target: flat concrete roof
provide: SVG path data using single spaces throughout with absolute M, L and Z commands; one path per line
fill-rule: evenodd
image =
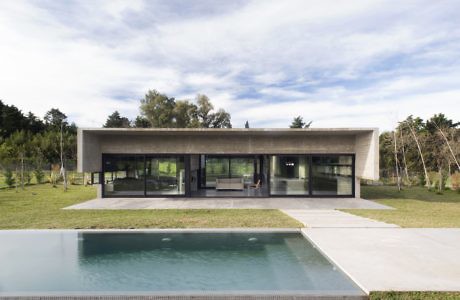
M 94 133 L 100 135 L 123 134 L 126 135 L 178 135 L 199 135 L 203 134 L 210 135 L 214 134 L 219 135 L 305 135 L 317 135 L 315 134 L 324 135 L 353 135 L 363 133 L 368 133 L 378 131 L 378 128 L 363 128 L 358 128 L 279 128 L 208 128 L 80 128 L 79 130 L 90 133 Z

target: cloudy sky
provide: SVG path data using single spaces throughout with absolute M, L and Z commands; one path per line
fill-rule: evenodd
M 372 126 L 387 130 L 410 113 L 425 118 L 441 111 L 454 120 L 460 121 L 460 1 L 374 1 L 370 0 L 334 1 L 267 1 L 173 1 L 169 0 L 159 1 L 40 1 L 0 0 L 0 100 L 41 116 L 51 107 L 58 107 L 80 126 L 102 126 L 108 114 L 116 110 L 131 118 L 138 114 L 139 101 L 148 89 L 156 89 L 178 99 L 193 99 L 198 92 L 208 95 L 216 106 L 231 112 L 233 127 L 242 127 L 248 119 L 252 127 L 287 127 L 294 116 L 299 115 L 313 122 L 313 127 Z

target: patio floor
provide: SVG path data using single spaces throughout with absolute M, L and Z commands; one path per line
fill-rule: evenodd
M 344 209 L 393 209 L 375 202 L 359 198 L 273 198 L 269 198 L 101 198 L 95 199 L 67 207 L 64 209 L 296 209 L 319 210 Z
M 309 228 L 301 230 L 317 247 L 343 270 L 366 291 L 460 291 L 460 260 L 458 256 L 460 247 L 460 229 L 436 228 L 438 229 L 424 228 Z

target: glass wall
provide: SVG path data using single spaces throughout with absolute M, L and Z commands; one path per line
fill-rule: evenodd
M 141 156 L 110 156 L 105 158 L 104 163 L 104 192 L 105 196 L 144 196 L 144 158 Z
M 156 157 L 146 156 L 146 191 L 147 195 L 185 195 L 185 170 L 184 157 Z
M 253 183 L 254 179 L 254 175 L 255 171 L 254 166 L 254 158 L 231 158 L 230 161 L 230 177 L 233 178 L 243 178 L 245 184 L 249 184 Z
M 353 158 L 349 155 L 338 155 L 334 156 L 312 156 L 312 195 L 347 195 L 351 196 L 353 193 Z
M 202 164 L 202 177 L 204 175 L 205 180 L 202 184 L 202 187 L 216 187 L 216 178 L 242 178 L 245 184 L 250 184 L 254 182 L 255 170 L 254 165 L 257 160 L 253 157 L 240 157 L 236 156 L 234 157 L 222 156 L 202 155 L 201 159 L 204 164 Z
M 184 156 L 119 155 L 105 155 L 103 159 L 103 164 L 104 196 L 108 197 L 139 196 L 139 197 L 161 195 L 185 195 L 185 169 Z
M 278 155 L 274 156 L 271 156 L 270 163 L 270 193 L 273 195 L 309 195 L 309 171 L 308 156 L 304 155 L 291 155 L 287 156 L 283 155 Z
M 217 178 L 229 178 L 229 158 L 208 156 L 206 155 L 204 160 L 205 162 L 205 180 L 206 178 L 205 185 L 207 187 L 215 187 Z

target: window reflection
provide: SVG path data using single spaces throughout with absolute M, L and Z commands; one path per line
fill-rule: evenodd
M 352 195 L 353 178 L 353 165 L 352 156 L 346 155 L 342 155 L 338 156 L 312 156 L 312 195 Z
M 270 192 L 274 195 L 309 195 L 308 174 L 309 170 L 308 165 L 308 156 L 271 156 L 270 167 Z

